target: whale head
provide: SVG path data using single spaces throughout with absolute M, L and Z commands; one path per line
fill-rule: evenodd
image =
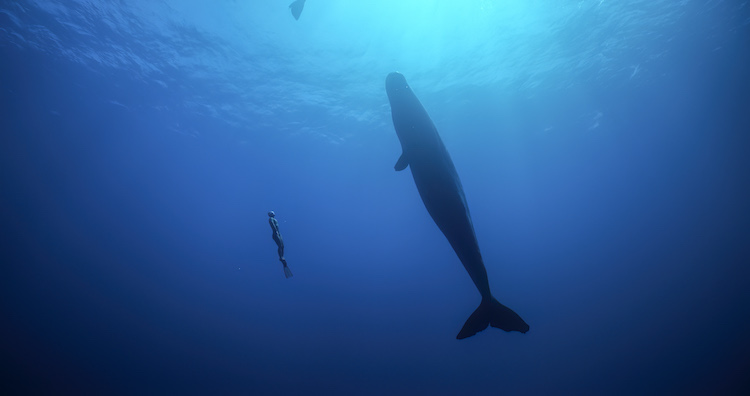
M 405 78 L 401 73 L 397 72 L 389 73 L 386 79 L 386 91 L 388 96 L 391 101 L 402 93 L 410 90 Z

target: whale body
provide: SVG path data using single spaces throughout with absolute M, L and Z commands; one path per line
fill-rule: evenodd
M 394 127 L 402 147 L 402 153 L 394 168 L 397 172 L 409 167 L 421 198 L 429 214 L 449 242 L 480 293 L 482 299 L 478 308 L 471 314 L 458 334 L 457 339 L 467 338 L 491 326 L 507 331 L 527 332 L 530 328 L 521 317 L 509 308 L 498 302 L 491 294 L 486 269 L 481 255 L 461 183 L 452 160 L 427 112 L 409 86 L 402 74 L 395 72 L 389 74 L 386 79 L 386 90 L 390 103 Z

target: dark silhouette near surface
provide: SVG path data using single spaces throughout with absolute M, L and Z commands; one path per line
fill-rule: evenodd
M 491 294 L 486 271 L 481 255 L 461 183 L 452 161 L 430 117 L 408 85 L 403 75 L 394 71 L 386 77 L 386 88 L 391 106 L 393 123 L 402 147 L 402 153 L 395 166 L 397 171 L 410 167 L 416 185 L 424 204 L 432 218 L 450 243 L 478 290 L 482 298 L 480 305 L 470 316 L 457 336 L 458 339 L 467 338 L 490 326 L 509 331 L 528 332 L 529 326 L 514 311 L 498 302 Z
M 269 223 L 271 227 L 273 232 L 272 236 L 278 247 L 278 251 L 279 259 L 282 263 L 284 272 L 286 278 L 289 278 L 293 276 L 291 270 L 290 270 L 284 257 L 284 244 L 282 236 L 279 230 L 279 226 L 278 222 L 275 218 L 275 213 L 272 211 L 268 212 L 269 219 Z
M 305 1 L 306 0 L 297 0 L 292 3 L 288 6 L 291 10 L 293 17 L 294 15 L 295 20 L 299 20 L 299 18 L 301 14 L 304 7 Z

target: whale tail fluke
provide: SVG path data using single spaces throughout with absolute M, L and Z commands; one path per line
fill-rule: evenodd
M 295 20 L 299 20 L 302 11 L 304 6 L 305 0 L 297 0 L 295 1 L 289 5 L 289 7 Z
M 493 296 L 489 298 L 483 298 L 479 306 L 471 315 L 467 320 L 456 338 L 463 339 L 474 335 L 490 326 L 507 331 L 518 331 L 525 334 L 529 329 L 528 324 L 517 314 L 514 311 L 498 302 Z

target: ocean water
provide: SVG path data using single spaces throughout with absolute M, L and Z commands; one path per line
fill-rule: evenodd
M 725 395 L 750 393 L 750 14 L 750 2 L 710 0 L 382 0 L 376 1 L 308 0 L 298 21 L 291 16 L 287 1 L 235 0 L 2 0 L 0 6 L 0 311 L 1 393 L 10 395 L 219 394 L 272 395 Z M 393 70 L 403 73 L 435 123 L 460 175 L 495 298 L 519 313 L 531 327 L 527 334 L 490 328 L 463 341 L 454 338 L 481 299 L 464 269 L 425 209 L 409 171 L 393 171 L 401 150 L 390 116 L 384 77 Z M 293 277 L 285 280 L 265 213 L 275 210 Z

